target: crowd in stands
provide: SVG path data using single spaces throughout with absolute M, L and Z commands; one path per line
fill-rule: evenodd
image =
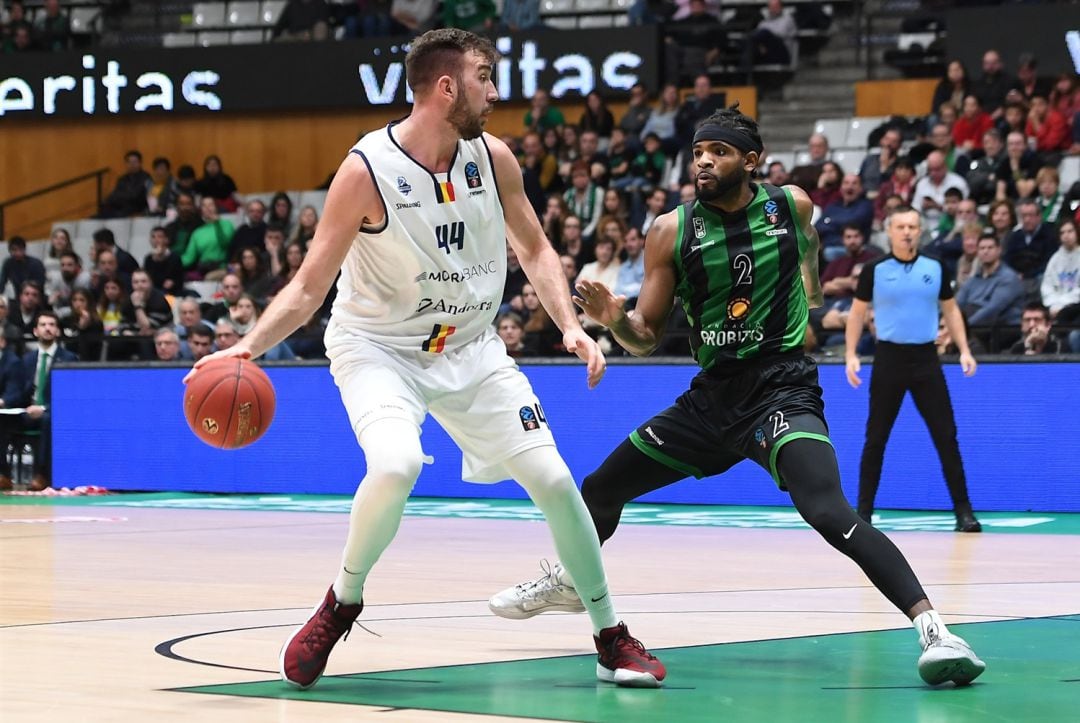
M 808 351 L 839 346 L 859 273 L 867 261 L 888 250 L 883 226 L 889 210 L 909 203 L 923 214 L 922 251 L 941 258 L 954 279 L 957 298 L 977 344 L 986 352 L 1080 351 L 1080 261 L 1075 224 L 1080 220 L 1080 182 L 1061 189 L 1059 164 L 1080 151 L 1080 90 L 1071 76 L 1044 79 L 1024 73 L 1036 61 L 1025 56 L 1015 78 L 1004 75 L 997 52 L 987 51 L 982 75 L 966 86 L 962 67 L 953 62 L 937 93 L 942 98 L 920 130 L 902 118 L 885 124 L 870 135 L 875 148 L 857 168 L 843 168 L 830 158 L 828 139 L 817 133 L 808 139 L 806 162 L 789 170 L 777 161 L 761 163 L 758 180 L 804 187 L 817 207 L 815 224 L 822 243 L 821 276 L 827 304 L 810 315 Z M 142 215 L 161 218 L 149 236 L 150 253 L 138 260 L 119 247 L 108 227 L 96 231 L 89 259 L 76 254 L 66 229 L 55 229 L 45 263 L 28 255 L 22 238 L 9 239 L 9 257 L 0 270 L 0 288 L 11 287 L 13 298 L 0 311 L 8 347 L 17 353 L 33 341 L 33 321 L 38 310 L 54 309 L 59 315 L 65 345 L 83 360 L 189 360 L 236 342 L 297 270 L 319 222 L 316 207 L 295 208 L 288 194 L 278 192 L 268 204 L 243 196 L 217 156 L 206 157 L 200 174 L 185 164 L 173 175 L 169 159 L 155 158 L 148 173 L 138 150 L 125 156 L 126 170 L 102 205 L 101 218 Z M 694 197 L 689 149 L 694 125 L 725 103 L 703 73 L 682 102 L 674 83 L 664 86 L 654 101 L 644 86 L 633 87 L 626 110 L 616 117 L 599 94 L 590 94 L 580 117 L 570 118 L 540 89 L 523 115 L 520 132 L 502 137 L 519 157 L 526 193 L 551 242 L 559 252 L 569 288 L 579 279 L 599 280 L 627 298 L 632 309 L 644 275 L 644 239 L 655 217 Z M 496 325 L 513 355 L 562 355 L 562 337 L 540 304 L 512 251 L 508 249 L 508 278 Z M 321 336 L 332 298 L 303 329 L 269 355 L 274 359 L 322 356 Z M 689 327 L 677 308 L 662 353 L 684 354 Z M 583 320 L 611 354 L 622 353 L 604 331 Z M 1043 143 L 1043 128 L 1060 125 L 1067 131 Z M 1035 305 L 1045 309 L 1045 326 L 1030 321 Z M 872 326 L 863 349 L 872 350 Z M 1031 328 L 1048 339 L 1029 339 Z M 199 296 L 210 284 L 213 296 Z
M 832 20 L 823 3 L 799 2 L 785 8 L 780 0 L 765 0 L 726 8 L 719 0 L 635 0 L 624 10 L 614 7 L 597 7 L 598 12 L 623 14 L 615 25 L 662 25 L 664 40 L 663 54 L 666 77 L 675 82 L 685 82 L 702 72 L 733 73 L 749 78 L 754 71 L 793 71 L 799 59 L 799 34 L 818 34 L 823 41 Z M 554 16 L 542 14 L 541 0 L 374 0 L 329 1 L 325 0 L 287 0 L 264 37 L 281 42 L 323 41 L 336 38 L 411 37 L 433 28 L 452 27 L 489 35 L 520 31 L 556 29 Z M 73 45 L 70 9 L 57 0 L 43 0 L 44 6 L 27 8 L 22 0 L 10 0 L 0 22 L 4 52 L 65 50 Z M 112 23 L 132 8 L 126 0 L 101 0 L 102 15 Z
M 54 228 L 44 261 L 27 254 L 26 240 L 15 235 L 8 240 L 8 257 L 0 268 L 0 289 L 11 288 L 16 297 L 0 308 L 7 346 L 16 356 L 36 346 L 32 323 L 39 312 L 47 310 L 57 313 L 64 346 L 85 361 L 196 360 L 216 348 L 227 348 L 251 329 L 263 308 L 297 272 L 318 224 L 318 211 L 313 205 L 294 210 L 291 196 L 281 191 L 272 198 L 269 208 L 257 197 L 244 201 L 216 155 L 205 159 L 201 177 L 185 164 L 173 176 L 168 158 L 154 158 L 151 173 L 145 172 L 141 153 L 135 149 L 125 154 L 125 170 L 101 206 L 100 219 L 134 216 L 149 217 L 158 221 L 149 234 L 147 255 L 139 260 L 118 245 L 113 231 L 104 225 L 94 232 L 88 259 L 75 251 L 69 229 Z M 321 329 L 329 315 L 330 297 L 317 314 L 294 339 L 275 347 L 267 358 L 282 360 L 322 356 Z M 199 292 L 208 286 L 215 290 L 208 295 Z
M 1076 223 L 1080 218 L 1080 183 L 1074 177 L 1069 188 L 1062 187 L 1061 165 L 1080 154 L 1080 87 L 1074 74 L 1040 78 L 1033 54 L 1021 56 L 1015 77 L 1006 73 L 999 53 L 992 49 L 985 52 L 980 78 L 969 79 L 961 62 L 953 60 L 935 92 L 933 109 L 924 119 L 892 118 L 869 135 L 874 148 L 857 167 L 845 169 L 831 159 L 828 138 L 814 133 L 807 142 L 807 162 L 789 171 L 775 161 L 761 171 L 771 184 L 793 183 L 805 189 L 819 209 L 816 225 L 823 244 L 822 275 L 827 304 L 811 314 L 812 344 L 840 345 L 855 280 L 865 261 L 889 251 L 883 223 L 891 209 L 910 204 L 923 214 L 922 252 L 942 258 L 954 278 L 958 298 L 979 350 L 1021 353 L 1080 352 L 1080 254 L 1076 249 Z M 1047 344 L 1028 342 L 1027 310 L 1033 312 L 1045 311 Z M 872 351 L 872 339 L 867 338 L 864 350 Z
M 59 0 L 44 0 L 39 6 L 34 8 L 33 17 L 21 0 L 10 0 L 0 18 L 0 47 L 3 53 L 19 53 L 33 51 L 57 51 L 69 49 L 72 39 L 70 20 Z

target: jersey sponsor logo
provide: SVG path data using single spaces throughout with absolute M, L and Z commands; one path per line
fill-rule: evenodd
M 737 297 L 729 302 L 727 309 L 728 318 L 733 321 L 740 321 L 746 317 L 750 310 L 751 304 L 750 300 L 744 297 Z
M 424 352 L 439 353 L 444 351 L 446 339 L 456 331 L 456 327 L 442 324 L 434 324 L 431 336 L 423 342 L 421 347 Z
M 703 345 L 714 347 L 722 347 L 749 342 L 761 342 L 765 339 L 763 331 L 758 325 L 748 328 L 733 330 L 702 330 L 699 334 Z
M 659 446 L 663 446 L 665 443 L 653 430 L 650 425 L 645 428 L 646 434 Z
M 421 201 L 415 201 L 413 202 L 397 202 L 395 205 L 395 210 L 400 210 L 410 208 L 421 208 Z
M 415 277 L 414 281 L 419 284 L 425 281 L 458 284 L 497 273 L 498 268 L 495 259 L 464 268 L 458 271 L 440 270 L 428 272 L 422 272 Z
M 464 170 L 465 175 L 468 188 L 473 189 L 479 188 L 482 184 L 482 179 L 477 164 L 474 162 L 470 162 L 465 165 Z
M 694 234 L 697 239 L 704 239 L 706 235 L 706 228 L 704 220 L 700 217 L 693 217 L 693 224 Z
M 787 235 L 789 232 L 787 228 L 778 228 L 774 229 L 770 229 L 765 231 L 765 235 L 768 237 L 772 237 L 784 235 Z M 777 223 L 774 220 L 773 223 Z
M 479 311 L 489 311 L 494 307 L 491 301 L 468 302 L 462 303 L 449 303 L 443 299 L 434 299 L 426 297 L 420 300 L 415 314 L 420 314 L 432 312 L 437 313 L 444 313 L 453 315 L 462 314 Z
M 540 430 L 542 422 L 546 425 L 547 421 L 539 402 L 532 406 L 522 406 L 519 410 L 519 419 L 525 432 Z
M 778 205 L 775 201 L 770 199 L 764 205 L 764 210 L 766 218 L 769 222 L 771 224 L 775 225 L 779 221 L 778 210 Z M 773 234 L 767 233 L 767 235 L 776 235 L 778 234 Z
M 404 176 L 398 176 L 396 180 L 397 180 L 397 185 L 399 192 L 406 196 L 412 191 L 412 187 Z
M 924 274 L 922 278 L 924 283 L 924 284 L 929 285 L 932 283 L 932 277 L 928 274 Z
M 701 251 L 705 249 L 718 243 L 715 239 L 710 241 L 707 241 L 701 244 L 695 245 L 690 246 L 691 251 Z

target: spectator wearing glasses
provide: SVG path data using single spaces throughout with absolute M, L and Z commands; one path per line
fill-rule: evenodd
M 1063 343 L 1052 333 L 1052 323 L 1050 317 L 1049 310 L 1039 302 L 1029 302 L 1023 309 L 1020 326 L 1021 338 L 1009 350 L 1010 354 L 1031 356 L 1035 355 L 1058 354 L 1065 352 Z

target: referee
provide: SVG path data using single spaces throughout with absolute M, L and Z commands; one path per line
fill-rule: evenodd
M 886 443 L 906 393 L 910 392 L 918 410 L 925 421 L 939 456 L 957 519 L 956 532 L 981 532 L 981 525 L 973 515 L 958 445 L 954 412 L 935 347 L 940 308 L 947 328 L 960 351 L 960 363 L 966 377 L 974 374 L 977 366 L 968 346 L 963 320 L 953 295 L 950 276 L 939 260 L 917 254 L 921 218 L 919 212 L 904 205 L 893 212 L 886 223 L 892 254 L 868 263 L 861 272 L 846 328 L 846 365 L 848 382 L 855 388 L 861 384 L 856 346 L 862 334 L 868 305 L 873 302 L 878 337 L 870 385 L 870 404 L 865 443 L 861 460 L 857 512 L 870 523 L 880 479 Z

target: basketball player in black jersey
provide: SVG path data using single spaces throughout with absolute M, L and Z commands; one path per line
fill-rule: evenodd
M 578 304 L 590 318 L 610 329 L 617 341 L 635 356 L 646 356 L 657 348 L 677 294 L 692 325 L 691 349 L 702 370 L 676 403 L 637 428 L 584 482 L 582 492 L 602 542 L 613 535 L 626 502 L 689 476 L 701 478 L 722 473 L 744 459 L 751 459 L 768 471 L 781 489 L 788 491 L 798 512 L 827 542 L 856 562 L 880 591 L 914 622 L 923 651 L 917 669 L 926 683 L 970 684 L 986 667 L 962 639 L 949 633 L 902 554 L 883 533 L 860 520 L 843 495 L 836 458 L 828 434 L 815 362 L 801 353 L 809 306 L 823 303 L 817 271 L 818 239 L 811 222 L 812 203 L 802 189 L 750 182 L 764 150 L 756 123 L 735 108 L 715 112 L 697 127 L 693 147 L 697 199 L 655 220 L 646 243 L 645 276 L 634 311 L 625 312 L 625 299 L 598 282 L 580 282 Z M 518 620 L 548 610 L 582 610 L 571 578 L 557 565 L 540 579 L 502 591 L 490 600 L 492 612 Z

